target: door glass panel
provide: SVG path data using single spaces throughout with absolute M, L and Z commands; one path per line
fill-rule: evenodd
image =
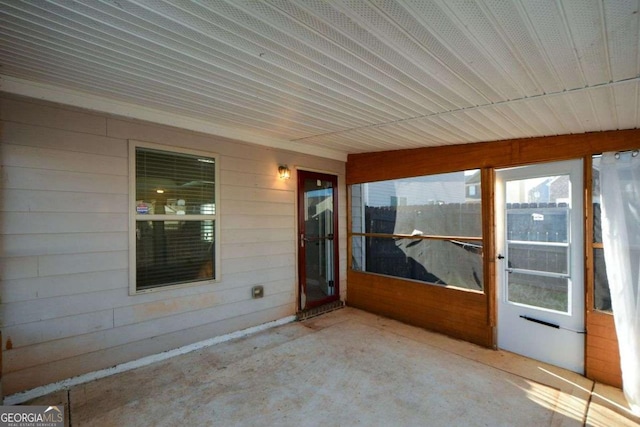
M 541 244 L 510 242 L 508 246 L 509 267 L 517 269 L 528 270 L 541 271 L 564 274 L 568 274 L 568 247 L 565 245 L 552 246 L 549 244 Z
M 307 304 L 322 300 L 335 295 L 334 276 L 334 226 L 333 197 L 334 191 L 332 182 L 319 179 L 304 179 L 304 244 L 306 273 L 305 294 Z
M 568 175 L 557 175 L 506 181 L 506 235 L 507 277 L 505 287 L 505 295 L 508 302 L 539 308 L 564 312 L 569 312 L 569 258 L 570 254 L 569 239 L 570 180 Z
M 508 302 L 517 303 L 552 310 L 564 312 L 568 312 L 568 279 L 564 278 L 548 277 L 537 275 L 521 273 L 510 273 L 508 279 L 509 283 L 508 290 Z

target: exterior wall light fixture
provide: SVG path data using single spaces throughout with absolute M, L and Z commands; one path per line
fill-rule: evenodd
M 280 165 L 278 168 L 279 177 L 282 179 L 290 179 L 291 175 L 291 172 L 287 165 Z

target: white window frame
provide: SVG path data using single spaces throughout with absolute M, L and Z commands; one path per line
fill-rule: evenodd
M 220 258 L 220 177 L 219 155 L 214 153 L 157 144 L 129 139 L 129 245 L 129 295 L 137 295 L 151 292 L 166 291 L 179 288 L 199 286 L 221 281 Z M 199 220 L 205 219 L 214 221 L 214 278 L 172 285 L 159 286 L 146 289 L 138 290 L 136 280 L 137 263 L 136 238 L 136 223 L 138 218 L 142 219 L 136 212 L 136 148 L 144 148 L 171 153 L 192 155 L 215 159 L 214 182 L 215 214 L 189 215 L 172 215 L 168 214 L 156 215 L 144 215 L 144 221 L 155 220 L 170 221 Z

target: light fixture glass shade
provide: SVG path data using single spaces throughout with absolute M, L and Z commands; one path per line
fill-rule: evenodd
M 278 169 L 279 175 L 281 179 L 289 179 L 291 175 L 291 173 L 289 169 L 286 165 L 280 165 Z

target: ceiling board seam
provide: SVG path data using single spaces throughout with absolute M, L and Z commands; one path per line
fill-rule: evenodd
M 306 145 L 302 148 L 296 145 L 292 146 L 289 141 L 278 138 L 269 137 L 253 132 L 217 124 L 200 119 L 196 119 L 136 104 L 116 100 L 73 89 L 67 89 L 45 83 L 39 83 L 6 76 L 0 74 L 0 81 L 4 90 L 8 92 L 80 107 L 126 117 L 130 117 L 180 128 L 233 139 L 263 146 L 327 158 L 345 162 L 347 158 L 347 152 L 329 148 Z
M 270 124 L 272 122 L 265 122 L 259 119 L 255 119 L 255 122 L 240 122 L 232 116 L 228 114 L 226 110 L 213 106 L 209 106 L 209 112 L 195 110 L 187 104 L 179 105 L 174 104 L 173 107 L 189 114 L 193 114 L 204 119 L 208 119 L 208 117 L 215 113 L 218 120 L 223 120 L 227 122 L 233 122 L 235 126 L 241 126 L 248 127 L 273 133 L 279 133 L 268 127 L 257 125 L 262 122 Z M 135 93 L 136 100 L 132 102 L 143 100 L 157 105 L 157 109 L 162 111 L 166 110 L 166 99 L 173 98 L 169 96 L 161 101 L 153 98 L 142 92 L 137 89 L 138 85 L 121 83 L 126 93 L 119 93 L 120 96 L 129 97 Z M 44 73 L 37 68 L 31 67 L 25 64 L 22 68 L 29 70 L 31 68 L 32 75 L 47 76 L 57 76 L 58 83 L 64 87 L 73 90 L 73 87 L 69 83 L 66 74 L 62 74 L 51 71 Z M 112 92 L 113 87 L 112 83 L 106 86 L 99 82 L 88 80 L 80 76 L 75 76 L 74 82 L 81 81 L 86 81 L 86 90 L 90 90 L 95 88 L 102 89 L 108 93 Z M 174 98 L 178 101 L 184 101 L 178 98 Z M 299 132 L 305 133 L 303 130 Z
M 564 121 L 560 119 L 560 115 L 557 111 L 555 106 L 551 99 L 546 98 L 541 100 L 547 108 L 551 113 L 550 117 L 551 116 L 556 124 L 559 125 L 562 130 L 561 132 L 557 132 L 557 125 L 552 129 L 556 130 L 555 134 L 569 134 L 574 133 L 565 125 Z
M 183 34 L 176 34 L 174 30 L 165 29 L 169 35 L 163 35 L 152 29 L 139 26 L 137 23 L 130 22 L 125 20 L 128 25 L 134 25 L 139 27 L 142 31 L 146 31 L 157 35 L 162 38 L 171 40 L 172 42 L 181 46 L 185 46 L 185 43 L 174 37 L 177 36 L 186 39 L 200 46 L 205 46 L 201 42 Z M 326 106 L 315 100 L 304 98 L 295 93 L 285 92 L 277 88 L 273 85 L 263 83 L 263 85 L 269 88 L 279 97 L 285 94 L 300 99 L 300 100 L 309 104 L 314 104 L 325 107 L 325 113 L 326 111 Z M 205 63 L 228 73 L 235 73 L 220 63 L 212 64 L 208 61 L 200 57 L 196 57 L 186 54 L 181 49 L 181 53 L 196 61 Z M 254 78 L 252 78 L 254 72 L 246 68 L 252 64 L 243 63 L 245 65 L 235 65 L 248 73 L 250 73 L 241 75 L 244 79 L 257 84 L 260 83 Z M 158 26 L 157 25 L 141 16 L 135 16 L 126 11 L 124 12 L 128 15 L 134 17 L 152 27 Z M 193 49 L 195 49 L 202 54 L 215 57 L 212 53 L 196 46 L 189 46 Z M 340 115 L 334 114 L 339 121 L 341 119 Z M 261 90 L 261 86 L 256 86 L 255 90 Z M 220 70 L 214 74 L 221 76 Z M 272 77 L 266 75 L 266 78 L 272 80 Z M 348 114 L 346 109 L 342 114 Z M 196 78 L 203 80 L 205 79 L 196 76 Z M 189 68 L 193 66 L 192 64 L 188 64 Z M 243 85 L 248 88 L 253 86 Z M 247 96 L 252 96 L 248 92 Z M 363 118 L 362 118 L 359 120 L 368 120 Z M 117 18 L 121 20 L 125 18 Z
M 430 57 L 466 85 L 469 89 L 488 102 L 491 102 L 491 99 L 483 93 L 443 61 L 427 49 L 422 42 L 403 28 L 391 17 L 377 5 L 372 5 L 377 9 L 381 11 L 379 12 L 388 18 L 386 19 L 408 38 L 414 41 L 426 55 Z M 466 66 L 466 62 L 456 54 L 454 50 L 438 35 L 436 31 L 422 19 L 420 19 L 420 14 L 415 11 L 409 3 L 401 5 L 412 13 L 414 18 L 426 28 L 432 36 L 440 42 L 443 46 L 447 48 L 450 53 Z M 457 95 L 471 105 L 479 105 L 476 103 L 472 102 L 458 92 Z M 477 78 L 490 88 L 492 86 L 480 76 L 476 74 Z M 500 94 L 496 89 L 492 88 L 499 95 L 504 96 L 504 94 Z M 442 85 L 447 83 L 439 81 Z
M 522 5 L 522 0 L 515 1 L 515 6 L 524 23 L 527 28 L 528 32 L 532 35 L 532 39 L 536 45 L 541 56 L 545 62 L 545 64 L 550 71 L 559 87 L 567 88 L 558 72 L 558 71 L 551 60 L 549 54 L 541 40 L 537 30 L 531 19 L 531 18 Z M 545 93 L 546 92 L 543 88 L 541 92 Z
M 510 73 L 503 66 L 501 62 L 497 60 L 485 46 L 480 42 L 475 34 L 467 29 L 468 27 L 452 8 L 450 4 L 442 0 L 434 0 L 441 5 L 441 9 L 453 22 L 457 22 L 457 26 L 460 30 L 479 52 L 482 52 L 485 59 L 492 63 L 496 70 L 502 70 L 501 77 L 509 81 L 511 86 L 520 90 L 520 94 L 526 96 L 526 91 L 522 90 L 512 77 Z M 501 94 L 502 98 L 507 100 L 511 98 L 497 88 L 491 88 Z
M 303 4 L 296 5 L 319 21 L 332 28 L 332 30 L 348 39 L 355 44 L 361 49 L 366 51 L 371 55 L 376 57 L 387 65 L 408 78 L 413 82 L 423 88 L 423 90 L 431 93 L 442 100 L 447 99 L 433 89 L 423 85 L 420 80 L 403 70 L 391 62 L 380 56 L 358 41 L 351 37 L 338 27 L 334 26 L 323 17 L 316 14 Z M 271 6 L 307 28 L 311 32 L 326 40 L 328 42 L 372 67 L 380 73 L 385 75 L 410 91 L 415 92 L 415 88 L 409 86 L 391 75 L 386 71 L 371 63 L 358 52 L 351 48 L 342 44 L 328 36 L 321 33 L 317 30 L 304 22 L 298 20 L 288 12 L 277 5 L 268 2 Z M 444 106 L 426 96 L 423 96 L 423 102 L 434 104 L 437 109 L 446 110 Z M 361 25 L 362 29 L 366 27 Z M 384 44 L 380 39 L 379 41 Z
M 270 127 L 260 126 L 255 122 L 263 122 L 269 124 L 272 122 L 265 122 L 259 119 L 254 122 L 240 122 L 234 116 L 230 115 L 223 109 L 215 107 L 210 107 L 208 112 L 199 110 L 195 110 L 187 104 L 179 105 L 174 103 L 173 108 L 203 120 L 209 120 L 211 115 L 215 114 L 218 121 L 231 122 L 235 126 L 241 126 L 247 128 L 252 128 L 274 134 L 279 134 L 282 139 L 283 132 Z M 119 95 L 129 99 L 132 94 L 136 94 L 136 98 L 128 102 L 139 105 L 142 100 L 157 106 L 158 111 L 166 111 L 167 108 L 166 99 L 159 100 L 151 97 L 144 93 L 137 90 L 138 86 L 134 85 L 126 84 L 126 92 L 118 91 Z M 43 81 L 47 78 L 58 77 L 53 79 L 64 88 L 73 89 L 68 80 L 66 74 L 62 74 L 51 71 L 47 73 L 43 73 L 38 69 L 23 65 L 21 70 L 32 70 L 31 75 L 35 77 L 35 81 L 42 79 Z M 74 82 L 86 82 L 85 86 L 81 88 L 88 92 L 95 91 L 95 89 L 102 89 L 106 95 L 96 95 L 108 97 L 113 93 L 114 86 L 111 84 L 105 86 L 99 82 L 88 80 L 80 76 L 76 76 Z M 23 71 L 18 76 L 23 77 L 28 74 Z M 12 59 L 4 59 L 9 63 Z M 309 133 L 304 131 L 298 131 L 301 133 Z
M 505 117 L 502 113 L 499 108 L 494 108 L 491 112 L 493 115 L 493 117 L 487 113 L 489 113 L 488 109 L 483 110 L 481 109 L 473 111 L 488 121 L 492 122 L 492 126 L 500 129 L 503 134 L 507 135 L 507 139 L 514 139 L 516 134 L 515 134 L 503 125 L 496 117 L 500 118 L 504 121 L 508 122 L 514 127 L 518 127 L 513 124 L 512 121 Z
M 317 69 L 327 70 L 329 74 L 325 73 L 324 77 L 339 82 L 328 75 L 336 74 L 352 83 L 353 85 L 367 87 L 368 85 L 363 85 L 345 74 L 330 68 L 309 55 L 298 52 L 274 39 L 265 35 L 257 33 L 251 28 L 244 23 L 230 17 L 226 16 L 223 18 L 228 20 L 261 38 L 265 39 L 280 48 L 286 50 L 294 55 L 302 57 L 316 65 L 317 67 L 310 71 L 320 74 Z M 376 93 L 378 96 L 377 102 L 395 110 L 402 116 L 407 114 L 407 111 L 412 111 L 416 112 L 415 108 L 406 106 L 395 101 L 390 94 L 385 95 Z M 326 58 L 327 61 L 333 62 L 355 73 L 359 72 L 341 60 L 330 56 L 325 55 L 322 51 L 298 40 L 299 43 L 303 44 Z M 375 85 L 377 84 L 389 91 L 395 93 L 389 86 L 379 81 L 380 76 L 376 76 L 372 75 L 367 71 L 360 70 L 360 75 L 365 76 L 369 81 L 369 85 Z M 279 32 L 281 31 L 249 11 L 242 9 L 243 12 Z M 213 13 L 217 13 L 205 4 L 199 5 Z M 257 44 L 243 36 L 235 35 L 255 44 Z M 396 81 L 395 79 L 383 73 L 386 78 Z M 419 102 L 411 100 L 416 106 L 419 107 Z M 275 51 L 271 50 L 274 54 L 286 57 L 280 54 Z M 363 62 L 364 67 L 373 67 Z M 233 7 L 239 7 L 236 3 Z M 403 112 L 402 108 L 407 109 Z M 376 99 L 374 96 L 370 98 Z M 339 45 L 338 48 L 342 49 Z
M 582 133 L 586 132 L 586 130 L 583 121 L 581 120 L 576 108 L 574 100 L 574 97 L 568 96 L 567 99 L 567 104 L 568 104 L 572 114 Z
M 416 45 L 425 55 L 429 57 L 462 82 L 468 86 L 468 88 L 486 100 L 489 101 L 484 95 L 471 85 L 437 57 L 423 47 L 422 43 L 396 23 L 395 20 L 377 5 L 371 3 L 371 7 L 379 13 L 392 26 L 398 31 L 402 33 Z M 403 52 L 402 58 L 418 69 L 425 68 L 411 59 L 412 55 L 404 50 L 396 43 L 386 43 L 384 37 L 375 36 L 383 44 L 397 52 Z M 424 70 L 426 76 L 438 83 L 441 87 L 451 91 L 462 100 L 471 105 L 475 104 L 458 92 L 454 91 L 448 83 L 442 79 L 429 72 Z M 360 23 L 361 27 L 367 29 L 370 33 L 375 34 L 376 29 L 367 24 L 361 17 L 357 17 L 341 8 L 350 19 L 357 19 Z M 448 100 L 446 96 L 435 89 L 426 87 L 427 89 L 449 104 L 456 106 L 454 102 Z M 446 110 L 445 106 L 439 105 L 442 109 Z M 415 81 L 415 77 L 408 75 Z
M 532 106 L 526 103 L 520 105 L 529 113 L 528 116 L 533 116 L 540 125 L 546 129 L 541 130 L 542 135 L 551 135 L 555 134 L 555 130 L 549 123 L 547 118 L 547 114 L 544 114 L 536 108 L 532 108 Z
M 512 105 L 530 101 L 543 100 L 547 98 L 565 95 L 573 93 L 588 92 L 591 90 L 606 87 L 610 87 L 631 82 L 640 82 L 640 77 L 635 77 L 613 82 L 607 82 L 595 85 L 549 93 L 542 94 L 528 97 L 477 106 L 470 107 L 438 113 L 413 117 L 369 125 L 345 130 L 339 132 L 335 132 L 297 139 L 292 139 L 295 141 L 322 136 L 335 133 L 340 133 L 349 132 L 360 129 L 380 127 L 397 123 L 409 122 L 422 119 L 446 116 L 458 113 L 472 110 L 485 109 L 497 106 Z
M 608 37 L 606 17 L 604 9 L 604 2 L 600 1 L 599 4 L 599 9 L 601 25 L 601 34 L 605 56 L 606 60 L 605 61 L 607 69 L 607 73 L 608 81 L 613 81 L 613 74 L 612 70 L 611 59 L 609 49 L 609 37 Z
M 295 64 L 298 66 L 304 68 L 311 74 L 320 76 L 323 79 L 329 80 L 334 83 L 347 90 L 358 94 L 368 99 L 366 106 L 389 115 L 389 107 L 397 111 L 394 114 L 401 116 L 406 114 L 384 101 L 388 98 L 375 97 L 360 89 L 363 86 L 344 76 L 340 76 L 355 84 L 353 86 L 349 86 L 326 74 L 322 74 L 301 64 Z M 245 37 L 233 33 L 229 30 L 221 27 L 219 28 L 235 37 L 245 40 L 246 42 L 259 48 L 258 50 L 266 50 L 271 52 L 276 56 L 282 57 L 285 62 L 293 62 L 274 50 L 259 45 Z M 319 85 L 324 87 L 328 90 L 332 90 L 329 86 L 317 80 L 311 80 L 293 69 L 285 70 L 285 71 L 293 74 L 304 80 L 309 80 Z M 172 17 L 163 15 L 165 18 L 191 28 L 195 31 L 199 32 L 206 36 L 207 34 L 187 24 Z M 295 55 L 314 63 L 318 63 L 317 62 L 304 56 L 287 49 Z M 201 20 L 203 19 L 187 10 L 181 9 L 183 12 Z M 282 69 L 284 68 L 271 60 L 267 62 L 272 66 Z M 232 48 L 240 49 L 236 46 L 230 45 L 225 41 L 217 40 L 220 42 Z M 223 17 L 236 25 L 242 26 L 229 18 Z M 277 45 L 279 44 L 263 37 L 273 44 Z M 332 70 L 329 70 L 331 74 L 339 74 Z M 251 55 L 251 53 L 243 50 L 244 54 Z M 211 13 L 217 13 L 208 8 Z M 372 91 L 367 88 L 368 91 Z
M 98 62 L 89 58 L 93 55 L 89 53 L 82 58 L 94 66 L 88 66 L 96 71 L 101 71 L 106 74 L 109 69 L 113 71 L 111 74 L 116 78 L 119 71 L 130 77 L 126 79 L 130 80 L 132 85 L 135 86 L 135 78 L 141 76 L 129 72 L 120 63 L 120 67 L 116 67 L 103 63 Z M 147 82 L 155 82 L 157 88 L 156 90 L 160 92 L 164 92 L 167 97 L 178 99 L 182 98 L 182 95 L 175 95 L 167 92 L 167 88 L 180 88 L 180 87 L 167 81 L 163 82 L 147 76 Z M 278 120 L 280 116 L 275 116 L 269 113 L 235 103 L 231 100 L 220 99 L 220 104 L 224 103 L 228 105 L 232 105 L 240 109 L 254 111 L 256 115 L 268 116 L 272 115 L 272 120 Z M 72 52 L 66 52 L 53 48 L 49 48 L 53 51 L 66 56 L 79 57 Z M 297 121 L 299 125 L 321 130 L 322 128 L 315 125 L 303 122 Z M 59 63 L 59 58 L 55 58 L 49 59 L 43 56 L 42 61 L 44 62 L 47 60 L 52 63 Z M 187 93 L 202 94 L 200 92 L 183 87 L 182 91 Z M 201 105 L 206 108 L 208 105 L 191 98 L 192 103 Z M 298 131 L 308 133 L 312 133 L 307 129 L 306 131 L 299 127 Z M 253 117 L 254 120 L 263 121 L 254 117 Z M 291 126 L 291 129 L 296 129 L 296 126 Z M 33 55 L 37 57 L 38 55 L 34 53 Z
M 509 120 L 512 124 L 520 130 L 522 135 L 526 135 L 529 136 L 534 134 L 535 132 L 534 128 L 528 124 L 528 121 L 523 118 L 511 105 L 506 105 L 497 107 L 499 108 L 495 111 L 501 111 L 501 113 L 505 119 Z M 511 117 L 509 113 L 515 116 L 516 120 Z
M 485 140 L 492 140 L 497 138 L 500 139 L 500 135 L 494 131 L 483 125 L 476 120 L 474 118 L 470 113 L 476 112 L 480 110 L 467 110 L 465 111 L 459 112 L 459 116 L 463 117 L 462 123 L 475 131 L 473 135 L 483 134 L 486 136 L 481 136 L 480 139 Z M 451 118 L 452 115 L 447 116 L 447 118 Z
M 88 53 L 82 57 L 89 62 L 95 64 L 95 70 L 102 69 L 98 67 L 105 67 L 105 64 L 94 61 L 90 59 L 92 53 Z M 147 81 L 155 81 L 158 85 L 166 87 L 182 88 L 173 84 L 165 82 L 157 81 L 155 79 L 147 77 Z M 133 74 L 128 72 L 121 63 L 117 69 L 131 76 L 130 80 L 136 77 L 144 77 L 137 74 Z M 249 107 L 240 105 L 229 100 L 221 99 L 220 102 L 225 103 L 229 105 L 233 105 L 239 108 L 248 109 L 252 109 Z M 54 48 L 51 48 L 52 51 L 57 52 L 66 56 L 74 56 L 73 53 L 61 51 Z M 305 126 L 313 127 L 317 127 L 319 126 L 305 122 L 297 121 L 298 124 Z M 199 94 L 203 94 L 203 92 L 196 92 L 194 87 L 193 90 L 186 88 L 183 89 L 188 93 Z M 267 114 L 262 111 L 253 109 L 258 114 Z M 34 58 L 40 55 L 37 53 L 33 53 Z M 46 62 L 46 57 L 43 57 L 41 62 Z M 113 69 L 114 67 L 106 65 L 106 67 Z M 26 44 L 31 44 L 31 43 L 25 40 Z M 206 108 L 207 104 L 201 104 Z M 55 60 L 48 60 L 50 61 L 56 61 Z M 34 52 L 38 52 L 35 49 Z M 24 57 L 27 59 L 29 58 Z M 133 79 L 132 82 L 133 84 Z M 329 124 L 331 123 L 326 123 Z
M 185 54 L 183 50 L 181 53 L 198 62 L 202 62 L 206 63 L 209 61 L 203 61 L 203 59 L 199 57 L 193 57 L 195 56 Z M 174 43 L 183 44 L 183 43 L 171 37 L 160 35 L 161 37 L 171 39 Z M 311 104 L 318 103 L 309 99 L 301 98 L 305 102 Z M 246 75 L 242 75 L 243 78 L 250 81 L 256 81 L 251 78 L 245 74 Z M 192 31 L 202 34 L 201 32 L 196 29 L 191 28 Z M 222 67 L 220 67 L 220 64 L 213 65 L 220 69 L 225 69 Z M 201 49 L 198 49 L 202 52 L 211 55 L 209 52 L 206 52 Z M 295 94 L 288 94 L 290 96 L 299 97 Z M 274 90 L 277 90 L 272 86 L 266 85 Z M 142 28 L 142 30 L 147 31 L 153 31 L 146 29 Z M 151 12 L 158 14 L 157 10 Z M 201 44 L 201 43 L 195 40 L 195 43 Z M 128 23 L 131 25 L 136 25 L 138 24 Z M 171 31 L 170 34 L 176 34 Z M 171 19 L 166 17 L 165 17 L 165 19 Z M 193 40 L 192 37 L 188 39 Z M 191 63 L 189 66 L 193 66 Z M 187 25 L 182 23 L 181 23 L 183 25 Z M 227 70 L 229 72 L 233 72 L 228 70 Z M 221 73 L 216 73 L 219 75 Z M 145 19 L 139 18 L 143 20 Z
M 571 50 L 573 53 L 579 70 L 583 85 L 588 86 L 589 84 L 587 80 L 586 75 L 584 71 L 582 62 L 578 53 L 577 48 L 575 44 L 574 37 L 569 24 L 565 9 L 563 5 L 561 0 L 556 0 L 557 7 L 560 12 L 560 17 L 563 22 L 566 33 L 568 37 L 568 40 L 571 45 Z
M 603 46 L 606 60 L 605 58 L 607 76 L 609 81 L 613 81 L 613 76 L 610 53 L 609 50 L 609 41 L 606 17 L 604 9 L 604 3 L 599 1 L 599 9 L 601 24 L 601 36 L 603 40 Z M 615 99 L 615 90 L 610 89 L 607 94 L 612 102 L 611 114 L 612 113 L 616 129 L 620 129 L 620 120 L 616 106 Z
M 481 3 L 478 3 L 479 8 L 481 9 L 495 28 L 496 32 L 515 59 L 521 66 L 528 77 L 540 93 L 545 93 L 543 86 L 532 71 L 527 62 L 522 57 L 512 40 L 505 34 L 505 30 L 500 22 L 496 17 L 488 6 Z M 523 87 L 520 84 L 516 79 L 512 79 L 523 95 L 527 96 L 527 90 Z M 510 73 L 506 73 L 508 76 Z
M 203 62 L 202 59 L 193 57 L 194 56 L 190 56 L 190 58 L 199 62 Z M 194 64 L 189 64 L 183 61 L 181 61 L 185 66 L 194 67 Z M 176 58 L 173 58 L 166 55 L 163 55 L 166 57 L 171 59 L 176 60 Z M 199 32 L 198 30 L 194 29 L 192 29 L 192 31 Z M 168 17 L 165 19 L 169 19 L 171 20 L 172 19 Z M 158 12 L 151 11 L 151 12 L 156 13 Z M 372 106 L 370 105 L 372 104 L 368 103 L 369 106 Z M 364 95 L 368 97 L 370 96 L 366 95 Z M 278 67 L 277 65 L 274 66 Z M 147 40 L 149 39 L 144 39 Z M 154 42 L 149 42 L 152 43 Z
M 443 101 L 447 102 L 446 97 L 439 93 L 434 89 L 422 84 L 419 79 L 406 71 L 401 69 L 394 63 L 379 55 L 361 42 L 355 39 L 339 27 L 333 25 L 322 16 L 320 16 L 303 4 L 297 6 L 318 20 L 323 22 L 326 26 L 331 26 L 334 31 L 349 39 L 361 49 L 367 51 L 370 55 L 374 56 L 395 70 L 401 73 L 428 92 L 439 99 L 438 101 L 425 97 L 425 101 L 434 104 L 439 110 L 446 110 L 447 108 L 439 102 Z M 339 46 L 344 50 L 352 55 L 360 58 L 366 62 L 366 58 L 362 57 L 362 55 L 353 49 L 340 43 L 327 36 L 323 36 L 334 44 Z M 279 6 L 271 4 L 273 7 L 278 9 L 292 18 L 297 19 Z M 400 81 L 397 82 L 413 92 L 415 89 L 408 86 Z M 376 66 L 371 65 L 381 72 L 389 76 L 389 73 Z M 418 65 L 413 63 L 410 58 L 404 58 L 417 68 L 421 68 Z M 390 48 L 392 47 L 385 43 L 379 38 L 378 38 L 378 42 Z M 304 23 L 311 31 L 321 34 L 318 31 Z M 426 71 L 425 75 L 433 78 Z M 365 28 L 363 25 L 361 28 Z
M 602 128 L 602 124 L 599 117 L 595 103 L 593 98 L 592 93 L 588 92 L 587 94 L 591 108 L 593 112 L 593 115 L 597 124 L 597 128 Z

